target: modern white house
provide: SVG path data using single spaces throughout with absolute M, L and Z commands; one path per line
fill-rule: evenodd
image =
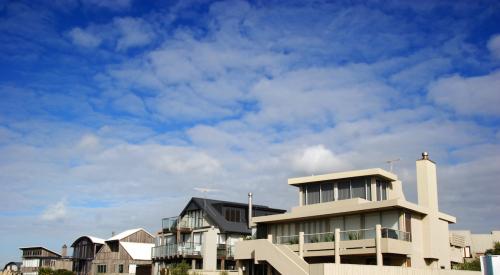
M 450 270 L 453 262 L 461 262 L 461 248 L 450 246 L 451 240 L 448 225 L 457 221 L 453 216 L 440 212 L 438 204 L 436 165 L 429 157 L 427 153 L 423 153 L 422 158 L 416 161 L 418 203 L 413 203 L 406 200 L 403 191 L 403 185 L 397 175 L 379 168 L 343 172 L 288 179 L 288 184 L 298 189 L 298 205 L 286 213 L 252 218 L 252 223 L 257 229 L 257 239 L 244 241 L 236 243 L 236 258 L 239 274 L 345 274 L 332 272 L 345 265 L 362 270 L 358 265 L 379 267 L 378 274 L 387 266 L 439 270 Z M 374 269 L 364 272 L 374 273 Z

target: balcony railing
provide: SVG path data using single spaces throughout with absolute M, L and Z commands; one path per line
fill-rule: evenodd
M 162 219 L 162 227 L 164 232 L 173 232 L 177 230 L 186 229 L 194 229 L 198 228 L 203 227 L 204 223 L 204 222 L 203 218 L 185 217 L 184 216 L 181 220 L 181 217 L 168 217 L 170 218 L 166 218 Z
M 310 243 L 329 242 L 333 242 L 335 238 L 335 233 L 333 232 L 323 232 L 325 233 L 320 233 L 304 234 L 304 243 Z
M 375 239 L 376 235 L 376 228 L 370 228 L 368 229 L 350 230 L 344 231 L 340 231 L 340 241 L 363 240 L 371 239 Z M 312 243 L 331 242 L 335 241 L 335 232 L 323 232 L 319 233 L 304 234 L 304 243 Z M 411 233 L 393 229 L 387 228 L 381 228 L 381 238 L 387 238 L 410 242 L 411 240 Z M 287 236 L 277 236 L 276 239 L 277 244 L 286 244 L 291 245 L 299 243 L 299 235 L 291 235 Z
M 288 245 L 298 244 L 299 242 L 299 235 L 292 235 L 290 236 L 279 236 L 276 238 L 277 244 L 290 244 Z
M 173 244 L 169 244 L 158 246 L 152 248 L 152 258 L 159 258 L 175 256 L 197 256 L 201 255 L 202 244 L 198 243 L 186 242 L 187 243 Z
M 404 232 L 404 231 L 387 228 L 382 228 L 381 231 L 382 238 L 388 238 L 393 239 L 410 242 L 411 240 L 411 233 L 409 232 Z
M 340 231 L 340 240 L 342 241 L 355 240 L 374 239 L 375 237 L 375 228 L 368 228 L 370 229 L 350 230 L 344 231 Z
M 217 247 L 217 256 L 220 257 L 224 257 L 228 258 L 230 257 L 234 257 L 235 251 L 235 247 L 234 245 L 222 244 L 218 244 Z

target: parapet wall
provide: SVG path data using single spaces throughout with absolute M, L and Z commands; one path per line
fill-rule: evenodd
M 335 264 L 309 264 L 309 275 L 344 275 L 359 274 L 382 275 L 481 275 L 481 272 L 477 271 L 467 271 L 443 269 L 436 269 L 414 268 L 405 267 L 383 266 L 362 265 L 344 264 L 337 265 Z

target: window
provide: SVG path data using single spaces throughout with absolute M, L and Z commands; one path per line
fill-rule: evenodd
M 320 184 L 311 184 L 306 186 L 307 188 L 307 204 L 313 204 L 320 203 Z
M 124 268 L 123 264 L 119 264 L 118 267 L 118 273 L 123 273 L 124 272 Z
M 321 197 L 321 202 L 325 202 L 334 201 L 334 183 L 332 182 L 321 183 L 321 193 L 322 199 Z
M 362 198 L 366 199 L 366 192 L 365 179 L 363 178 L 356 178 L 351 180 L 351 185 L 352 197 L 350 198 Z
M 350 182 L 348 181 L 338 182 L 338 199 L 340 200 L 349 199 L 351 198 L 350 187 Z
M 97 266 L 97 273 L 106 273 L 106 265 L 100 265 L 102 264 L 98 265 Z
M 471 250 L 470 246 L 465 246 L 463 249 L 463 257 L 466 258 L 472 258 Z
M 387 200 L 387 187 L 388 183 L 384 181 L 378 180 L 376 182 L 377 196 L 377 200 L 379 201 L 383 200 Z
M 244 215 L 240 212 L 242 212 L 242 209 L 234 208 L 226 208 L 225 211 L 225 218 L 227 221 L 234 222 L 240 222 L 245 221 L 241 219 Z

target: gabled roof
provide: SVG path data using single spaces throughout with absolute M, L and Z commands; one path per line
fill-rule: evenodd
M 251 232 L 246 222 L 231 222 L 226 220 L 222 212 L 221 207 L 235 207 L 247 209 L 248 205 L 244 203 L 217 200 L 193 197 L 188 203 L 181 213 L 180 215 L 181 217 L 189 210 L 191 205 L 194 204 L 200 209 L 204 210 L 204 213 L 207 215 L 208 219 L 215 223 L 221 232 L 228 232 L 250 234 Z M 280 209 L 276 209 L 261 205 L 253 205 L 253 209 L 254 213 L 259 212 L 263 212 L 267 214 L 279 214 L 287 211 Z
M 151 260 L 151 250 L 155 245 L 156 244 L 148 243 L 144 243 L 124 242 L 119 242 L 122 246 L 132 258 L 134 260 Z
M 72 247 L 74 247 L 79 240 L 83 238 L 88 238 L 92 243 L 97 244 L 104 244 L 105 240 L 97 237 L 86 235 L 82 236 L 81 236 L 76 239 L 71 246 Z
M 138 228 L 136 229 L 132 229 L 124 231 L 106 240 L 106 242 L 111 241 L 118 241 L 131 235 L 137 232 L 142 230 L 144 231 L 152 237 L 155 237 L 149 233 L 149 232 L 142 228 Z

